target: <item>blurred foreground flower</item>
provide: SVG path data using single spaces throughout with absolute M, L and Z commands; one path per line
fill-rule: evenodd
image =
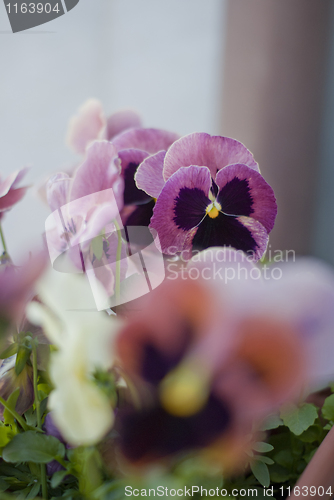
M 33 298 L 35 283 L 43 272 L 46 266 L 46 260 L 47 256 L 43 253 L 39 253 L 24 263 L 19 267 L 9 264 L 0 267 L 0 318 L 13 321 L 20 322 L 22 318 L 27 302 Z
M 43 303 L 31 303 L 28 308 L 28 317 L 33 323 L 42 325 L 50 341 L 57 347 L 57 351 L 52 353 L 49 370 L 54 389 L 50 395 L 48 405 L 55 423 L 66 441 L 72 445 L 90 445 L 98 443 L 113 425 L 114 418 L 110 400 L 94 381 L 94 374 L 98 371 L 108 371 L 113 365 L 113 352 L 112 348 L 113 336 L 118 326 L 116 319 L 112 322 L 105 313 L 91 312 L 94 307 L 91 291 L 85 276 L 63 274 L 51 271 L 39 284 L 38 289 L 39 295 Z
M 121 332 L 117 340 L 118 351 L 122 367 L 135 384 L 139 398 L 132 407 L 121 408 L 118 417 L 121 448 L 127 460 L 136 464 L 142 464 L 191 450 L 204 451 L 206 455 L 222 462 L 226 470 L 240 467 L 247 458 L 245 451 L 251 447 L 252 435 L 268 415 L 278 410 L 282 403 L 293 400 L 311 385 L 327 382 L 333 377 L 334 367 L 327 354 L 334 351 L 334 279 L 326 277 L 324 271 L 307 262 L 304 272 L 315 276 L 308 282 L 316 285 L 310 293 L 305 291 L 307 277 L 287 271 L 284 283 L 273 282 L 269 288 L 248 284 L 244 279 L 233 289 L 222 283 L 202 280 L 177 280 L 165 283 L 148 297 L 142 312 L 136 315 Z M 289 294 L 304 290 L 293 306 L 287 307 Z

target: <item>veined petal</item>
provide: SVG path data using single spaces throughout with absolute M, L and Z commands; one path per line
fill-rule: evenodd
M 165 182 L 163 176 L 163 172 L 164 160 L 166 153 L 165 151 L 160 151 L 154 155 L 150 156 L 143 161 L 139 166 L 135 175 L 135 181 L 138 188 L 144 191 L 149 195 L 157 199 L 161 192 L 164 186 Z
M 134 148 L 142 150 L 148 153 L 153 154 L 159 151 L 168 149 L 168 148 L 173 142 L 179 138 L 177 134 L 163 130 L 152 128 L 137 128 L 126 131 L 113 138 L 112 143 L 118 151 L 125 149 Z
M 272 189 L 269 185 L 259 173 L 245 165 L 241 164 L 236 164 L 225 167 L 217 173 L 215 181 L 220 190 L 217 198 L 222 207 L 222 211 L 226 214 L 238 216 L 250 216 L 261 223 L 269 233 L 272 229 L 274 225 L 277 212 L 276 198 Z
M 85 153 L 86 149 L 90 142 L 102 138 L 103 132 L 106 125 L 106 121 L 103 113 L 102 104 L 97 99 L 89 99 L 80 107 L 77 114 L 70 119 L 66 141 L 70 148 L 79 154 L 83 155 Z
M 206 208 L 210 203 L 208 196 L 211 184 L 211 180 L 210 171 L 205 167 L 190 166 L 186 168 L 180 168 L 166 183 L 155 205 L 150 226 L 157 231 L 163 253 L 172 254 L 178 251 L 189 248 L 191 238 L 197 226 L 206 214 Z
M 207 166 L 210 170 L 212 178 L 215 179 L 217 171 L 231 164 L 242 163 L 259 172 L 258 166 L 249 150 L 240 142 L 230 138 L 219 136 L 212 136 L 206 133 L 194 133 L 181 138 L 175 142 L 167 152 L 165 159 L 163 174 L 165 181 L 181 167 L 185 167 L 190 165 Z
M 216 246 L 230 246 L 238 250 L 241 250 L 246 253 L 253 255 L 255 261 L 259 260 L 266 250 L 269 238 L 266 230 L 262 224 L 250 217 L 231 217 L 220 213 L 214 220 L 207 216 L 197 228 L 191 242 L 193 249 L 199 250 L 203 250 L 209 247 Z
M 130 109 L 127 110 L 121 110 L 112 114 L 107 120 L 107 126 L 106 135 L 107 140 L 112 140 L 115 136 L 128 129 L 142 126 L 141 116 L 136 112 Z

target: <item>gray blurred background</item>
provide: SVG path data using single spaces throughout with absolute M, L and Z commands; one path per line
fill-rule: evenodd
M 64 140 L 69 118 L 88 97 L 101 99 L 107 114 L 125 107 L 132 107 L 141 113 L 146 126 L 160 127 L 184 134 L 200 131 L 231 136 L 242 141 L 254 154 L 264 176 L 276 191 L 280 213 L 271 238 L 272 249 L 293 249 L 302 254 L 313 253 L 334 263 L 334 37 L 332 0 L 186 0 L 81 0 L 72 11 L 50 23 L 15 35 L 11 34 L 4 4 L 0 3 L 0 156 L 2 177 L 27 164 L 33 165 L 27 181 L 34 184 L 48 174 L 72 164 L 77 158 L 66 148 Z M 49 213 L 31 188 L 25 199 L 5 216 L 4 229 L 10 253 L 16 258 L 41 242 L 45 219 Z

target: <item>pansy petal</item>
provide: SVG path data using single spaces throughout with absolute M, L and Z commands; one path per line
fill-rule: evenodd
M 266 250 L 268 242 L 268 233 L 262 224 L 255 220 L 249 217 L 231 217 L 220 213 L 217 217 L 213 219 L 207 216 L 198 227 L 192 239 L 192 248 L 198 250 L 203 250 L 212 246 L 230 246 L 254 256 L 254 261 L 260 259 Z
M 123 202 L 123 195 L 120 183 L 120 174 L 119 169 L 116 163 L 118 159 L 116 150 L 112 144 L 107 141 L 95 141 L 87 150 L 87 159 L 78 168 L 75 173 L 73 178 L 73 182 L 70 194 L 70 202 L 85 196 L 112 188 L 114 189 L 114 193 L 120 208 Z
M 126 205 L 146 203 L 150 198 L 144 191 L 138 188 L 135 182 L 135 175 L 138 167 L 142 162 L 148 155 L 145 151 L 140 150 L 131 148 L 126 150 L 120 151 L 119 156 L 121 163 L 122 174 L 124 181 L 124 204 Z
M 175 133 L 159 129 L 151 128 L 136 128 L 122 133 L 115 137 L 112 142 L 118 151 L 125 149 L 133 148 L 140 149 L 149 153 L 153 154 L 159 151 L 168 149 L 168 147 L 180 137 Z
M 67 203 L 70 185 L 72 180 L 66 173 L 58 173 L 49 179 L 46 185 L 46 196 L 48 204 L 51 210 L 54 211 L 58 209 Z
M 230 138 L 219 136 L 212 136 L 206 133 L 194 133 L 181 138 L 171 146 L 166 155 L 163 175 L 166 180 L 181 167 L 185 167 L 190 165 L 207 166 L 210 170 L 212 178 L 215 178 L 217 171 L 231 164 L 242 163 L 259 172 L 258 164 L 255 161 L 250 151 L 240 142 Z
M 11 189 L 6 195 L 0 198 L 0 212 L 10 209 L 14 205 L 20 201 L 24 196 L 28 188 L 29 187 L 24 187 L 16 189 Z
M 269 233 L 272 229 L 274 225 L 277 212 L 277 208 L 276 199 L 273 190 L 260 174 L 247 166 L 242 164 L 236 164 L 225 167 L 218 172 L 215 181 L 220 190 L 217 198 L 222 207 L 222 211 L 226 214 L 238 216 L 250 216 L 261 223 Z
M 89 143 L 97 139 L 101 139 L 106 123 L 101 103 L 95 99 L 89 99 L 80 107 L 77 114 L 70 119 L 66 140 L 69 147 L 79 154 L 84 154 Z
M 0 182 L 0 197 L 2 197 L 8 193 L 10 189 L 16 188 L 19 183 L 26 174 L 29 169 L 29 167 L 25 167 L 12 173 L 2 182 Z
M 208 195 L 211 184 L 211 180 L 210 171 L 205 167 L 190 166 L 186 168 L 180 168 L 166 183 L 156 203 L 151 221 L 150 227 L 154 228 L 157 231 L 163 253 L 173 254 L 177 251 L 190 248 L 189 241 L 194 231 L 205 215 L 207 206 L 211 203 Z
M 164 186 L 165 182 L 163 176 L 163 172 L 164 160 L 166 153 L 165 151 L 160 151 L 154 155 L 150 156 L 144 160 L 138 168 L 135 177 L 135 181 L 138 188 L 144 191 L 148 194 L 154 198 L 158 198 Z
M 121 110 L 112 114 L 107 120 L 107 126 L 106 135 L 107 140 L 112 140 L 115 136 L 128 129 L 142 126 L 141 116 L 136 112 L 130 109 L 128 110 Z

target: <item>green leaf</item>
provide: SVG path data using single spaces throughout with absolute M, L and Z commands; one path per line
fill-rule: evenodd
M 102 258 L 103 252 L 103 237 L 100 235 L 93 239 L 91 243 L 91 247 L 96 258 L 99 260 Z
M 37 416 L 35 411 L 34 411 L 33 407 L 30 407 L 24 414 L 24 416 L 28 425 L 34 427 L 37 425 Z
M 31 500 L 36 498 L 40 490 L 40 486 L 41 486 L 39 482 L 36 482 L 32 488 L 29 494 L 27 495 L 26 500 Z
M 288 470 L 292 468 L 293 467 L 294 459 L 290 449 L 283 449 L 274 455 L 273 459 L 274 457 L 275 462 L 283 467 L 287 468 Z
M 58 487 L 64 478 L 69 474 L 67 470 L 61 470 L 54 473 L 51 480 L 51 487 L 54 488 Z
M 272 465 L 276 462 L 270 458 L 266 456 L 257 456 L 256 459 L 268 465 Z
M 280 417 L 276 415 L 273 415 L 268 417 L 261 428 L 262 431 L 270 430 L 275 429 L 282 425 L 284 425 L 283 421 Z
M 20 388 L 17 388 L 9 397 L 6 402 L 7 402 L 7 404 L 11 409 L 15 410 L 17 400 L 19 396 L 20 392 Z M 4 409 L 3 418 L 4 416 L 4 422 L 7 424 L 14 424 L 14 418 L 12 414 L 6 409 Z
M 64 457 L 65 453 L 65 447 L 59 440 L 52 436 L 50 436 L 33 431 L 29 431 L 16 435 L 12 440 L 3 450 L 2 457 L 7 462 L 24 462 L 45 463 L 49 462 L 57 457 Z
M 11 343 L 0 355 L 0 359 L 5 359 L 10 357 L 16 354 L 18 349 L 18 347 L 17 343 Z
M 20 344 L 17 354 L 15 366 L 15 371 L 16 375 L 19 375 L 23 370 L 31 354 L 31 350 L 25 346 Z
M 270 477 L 267 465 L 262 462 L 258 461 L 251 463 L 250 467 L 251 467 L 252 472 L 257 480 L 259 481 L 262 486 L 269 487 L 270 483 Z
M 275 448 L 273 446 L 267 443 L 263 442 L 257 442 L 252 446 L 253 450 L 254 450 L 260 453 L 266 453 L 271 451 Z
M 316 407 L 313 404 L 305 403 L 299 406 L 292 405 L 282 410 L 280 415 L 284 423 L 295 435 L 299 436 L 314 423 L 318 415 Z
M 13 433 L 10 427 L 9 426 L 1 425 L 0 426 L 0 448 L 2 448 L 7 445 L 10 440 L 11 440 Z
M 287 469 L 275 463 L 274 465 L 270 467 L 270 476 L 271 482 L 275 483 L 279 483 L 281 484 L 289 480 L 291 476 L 291 475 Z
M 333 394 L 326 398 L 322 408 L 322 414 L 324 418 L 330 421 L 334 421 L 334 394 Z
M 306 443 L 312 443 L 316 441 L 321 441 L 323 435 L 323 431 L 321 426 L 319 425 L 311 425 L 307 430 L 302 433 L 299 437 L 300 440 Z

